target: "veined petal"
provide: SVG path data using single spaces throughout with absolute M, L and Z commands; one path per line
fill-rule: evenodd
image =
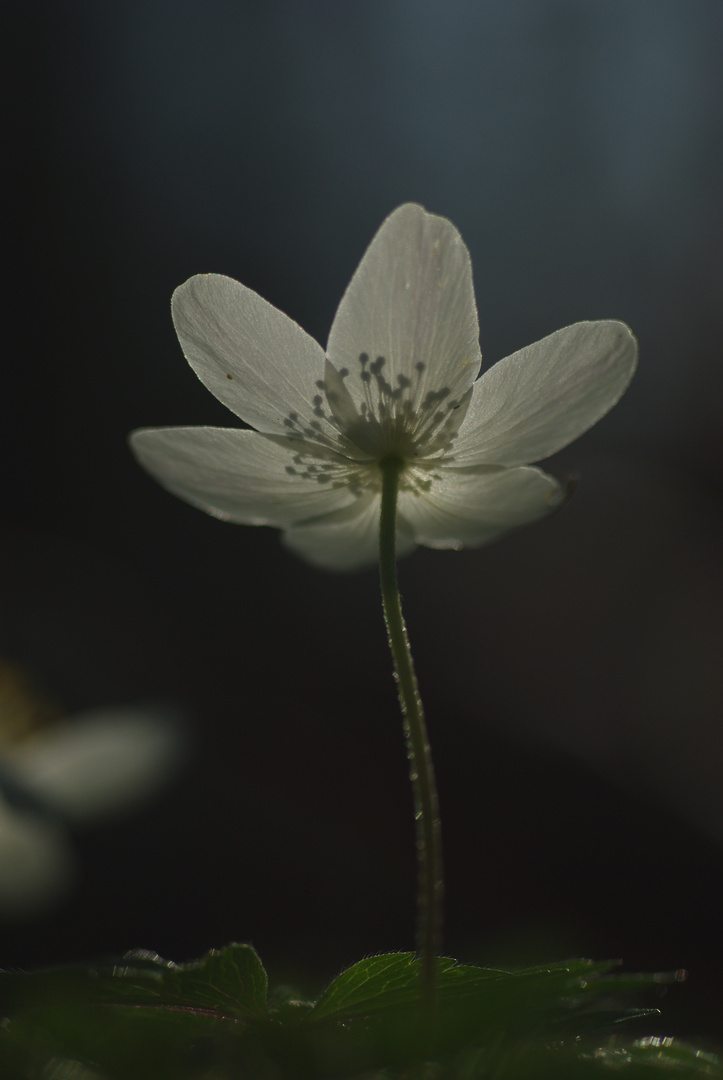
M 400 207 L 385 220 L 368 248 L 341 301 L 329 336 L 328 357 L 338 371 L 347 370 L 346 386 L 358 409 L 379 415 L 390 409 L 397 414 L 437 410 L 443 400 L 449 405 L 464 395 L 477 376 L 481 362 L 478 340 L 478 324 L 469 253 L 456 229 L 448 220 L 427 213 L 421 206 L 409 204 Z
M 399 511 L 412 529 L 415 541 L 430 547 L 481 546 L 512 528 L 535 521 L 551 512 L 558 503 L 560 486 L 556 480 L 536 468 L 491 469 L 486 467 L 457 469 L 447 467 L 433 480 L 428 490 L 416 489 L 399 492 Z
M 635 370 L 638 344 L 627 326 L 619 321 L 581 322 L 560 330 L 502 360 L 486 372 L 475 384 L 467 414 L 453 448 L 454 462 L 458 465 L 488 464 L 513 465 L 536 461 L 554 453 L 582 434 L 602 417 L 621 397 Z
M 314 566 L 327 570 L 341 572 L 360 570 L 378 563 L 380 498 L 378 493 L 367 493 L 352 508 L 292 528 L 283 535 L 284 544 Z M 397 536 L 397 553 L 400 557 L 413 549 L 416 545 L 405 522 L 398 519 Z
M 130 444 L 137 459 L 167 490 L 218 518 L 244 524 L 284 527 L 351 505 L 358 500 L 347 483 L 337 485 L 331 476 L 338 460 L 334 454 L 303 443 L 236 429 L 192 427 L 142 430 L 132 433 Z M 298 465 L 298 453 L 302 448 L 312 455 L 321 453 L 316 466 L 306 457 L 304 463 Z
M 314 419 L 313 402 L 324 373 L 325 356 L 320 346 L 295 322 L 253 291 L 234 280 L 221 275 L 208 274 L 192 277 L 174 292 L 172 306 L 174 325 L 187 360 L 201 381 L 228 408 L 247 423 L 264 432 L 283 434 L 292 426 L 305 427 Z M 334 430 L 323 420 L 319 426 L 334 434 Z

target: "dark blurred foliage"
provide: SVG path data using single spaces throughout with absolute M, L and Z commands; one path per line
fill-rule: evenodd
M 376 227 L 397 204 L 413 199 L 456 222 L 472 252 L 484 355 L 489 363 L 578 318 L 622 317 L 641 340 L 640 371 L 621 405 L 592 432 L 549 463 L 556 474 L 580 473 L 579 494 L 562 514 L 479 552 L 414 554 L 400 571 L 438 765 L 448 872 L 447 951 L 469 962 L 531 962 L 570 955 L 623 956 L 630 968 L 689 968 L 692 981 L 674 992 L 678 1031 L 712 1034 L 720 1006 L 723 810 L 721 705 L 722 273 L 723 8 L 717 0 L 492 0 L 321 2 L 230 0 L 17 4 L 10 29 L 8 198 L 5 224 L 20 227 L 9 266 L 3 373 L 0 653 L 27 667 L 66 711 L 158 695 L 179 702 L 195 723 L 195 754 L 180 782 L 132 818 L 79 836 L 85 876 L 73 900 L 43 920 L 1 928 L 0 964 L 25 966 L 148 947 L 179 961 L 234 939 L 253 942 L 276 977 L 301 977 L 310 989 L 365 953 L 412 946 L 414 894 L 413 832 L 404 751 L 373 572 L 339 579 L 307 568 L 281 549 L 276 532 L 224 525 L 169 497 L 135 466 L 124 441 L 134 426 L 235 423 L 184 364 L 169 316 L 171 290 L 196 271 L 226 272 L 254 288 L 324 343 L 337 301 Z

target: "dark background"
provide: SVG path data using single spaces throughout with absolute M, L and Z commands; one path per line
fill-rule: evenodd
M 723 790 L 722 675 L 721 205 L 723 8 L 717 0 L 488 0 L 324 2 L 128 0 L 18 6 L 11 32 L 10 146 L 6 223 L 20 222 L 4 329 L 0 651 L 28 668 L 66 711 L 157 697 L 175 702 L 188 718 L 193 747 L 179 780 L 125 820 L 78 834 L 83 873 L 76 895 L 44 918 L 0 926 L 0 964 L 24 967 L 148 947 L 179 961 L 232 939 L 254 942 L 275 978 L 296 977 L 309 990 L 365 953 L 413 946 L 413 833 L 404 751 L 373 572 L 338 578 L 308 569 L 281 548 L 275 531 L 224 525 L 169 497 L 135 466 L 124 441 L 134 426 L 235 423 L 185 365 L 169 316 L 171 291 L 194 272 L 225 272 L 255 289 L 324 343 L 338 299 L 374 231 L 396 204 L 413 199 L 455 221 L 473 254 L 484 359 L 490 363 L 571 321 L 603 317 L 624 318 L 640 340 L 640 371 L 622 403 L 594 430 L 548 464 L 557 475 L 580 474 L 579 494 L 565 512 L 478 552 L 417 552 L 401 566 L 401 580 L 435 749 L 444 820 L 448 885 L 446 951 L 464 960 L 497 963 L 622 956 L 629 968 L 688 968 L 692 978 L 667 998 L 664 1026 L 692 1034 L 716 1034 L 720 1004 Z

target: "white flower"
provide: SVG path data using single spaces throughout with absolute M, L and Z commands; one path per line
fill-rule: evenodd
M 542 518 L 560 501 L 558 481 L 526 464 L 553 454 L 597 422 L 622 395 L 635 369 L 636 342 L 626 325 L 615 321 L 585 322 L 567 327 L 497 363 L 480 378 L 481 355 L 469 253 L 452 223 L 409 203 L 392 212 L 375 236 L 343 297 L 332 326 L 327 353 L 294 322 L 244 285 L 220 275 L 193 276 L 173 296 L 173 321 L 186 358 L 207 389 L 256 431 L 197 427 L 140 430 L 131 436 L 137 458 L 168 490 L 223 520 L 282 528 L 286 543 L 310 562 L 333 570 L 353 570 L 376 561 L 382 460 L 394 456 L 404 461 L 398 501 L 397 544 L 400 555 L 420 545 L 455 548 L 485 544 L 511 528 Z
M 147 798 L 176 771 L 183 749 L 183 733 L 173 710 L 159 706 L 97 709 L 46 725 L 29 734 L 16 731 L 18 705 L 25 706 L 14 685 L 12 668 L 0 664 L 0 918 L 30 918 L 42 913 L 67 896 L 75 884 L 77 865 L 69 829 L 117 815 Z
M 0 784 L 0 919 L 31 918 L 42 914 L 69 894 L 75 882 L 77 871 L 76 859 L 66 829 L 43 812 L 25 808 L 20 810 L 6 798 Z
M 171 707 L 159 704 L 150 706 L 133 705 L 97 708 L 54 722 L 4 750 L 0 756 L 2 772 L 41 804 L 72 824 L 101 820 L 110 817 L 148 798 L 177 770 L 183 750 L 183 736 L 179 719 Z

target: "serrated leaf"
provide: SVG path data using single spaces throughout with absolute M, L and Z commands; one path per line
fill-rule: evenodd
M 220 950 L 212 949 L 199 960 L 183 964 L 174 964 L 151 952 L 135 951 L 127 954 L 120 963 L 58 968 L 26 974 L 1 972 L 0 989 L 5 1002 L 33 1006 L 51 1000 L 72 1000 L 77 1003 L 166 1007 L 191 1010 L 198 1009 L 247 1021 L 264 1019 L 268 1016 L 267 1001 L 267 976 L 259 957 L 250 945 L 232 944 Z
M 690 1080 L 723 1080 L 717 1059 L 668 1040 L 624 1040 L 628 1033 L 620 1021 L 646 1015 L 646 1009 L 630 1007 L 629 995 L 676 977 L 626 975 L 612 971 L 618 964 L 580 960 L 513 971 L 462 965 L 447 957 L 437 960 L 437 1006 L 433 1016 L 419 1010 L 419 962 L 411 952 L 365 958 L 335 978 L 315 1004 L 301 1001 L 287 988 L 272 997 L 272 1009 L 267 1008 L 265 971 L 250 946 L 233 945 L 186 964 L 171 964 L 152 953 L 128 953 L 121 963 L 62 969 L 28 975 L 0 975 L 0 991 L 12 1005 L 0 1031 L 0 1075 L 6 1080 L 126 1080 L 232 1080 L 311 1080 L 328 1077 L 388 1080 L 413 1074 L 446 1080 L 590 1080 L 624 1069 L 627 1080 L 652 1080 L 662 1067 Z M 612 1027 L 621 1033 L 610 1040 Z
M 439 1005 L 449 1008 L 474 1000 L 481 1002 L 493 997 L 518 997 L 521 1002 L 534 996 L 542 1004 L 548 1000 L 558 1004 L 562 995 L 579 994 L 583 986 L 611 969 L 615 962 L 596 964 L 582 960 L 512 971 L 458 964 L 452 958 L 438 958 L 436 994 Z M 366 958 L 343 972 L 329 985 L 309 1014 L 309 1021 L 351 1019 L 358 1016 L 407 1007 L 417 1007 L 420 999 L 420 963 L 413 953 L 395 953 Z
M 413 952 L 385 954 L 366 958 L 342 972 L 326 989 L 314 1006 L 310 1014 L 310 1020 L 345 1018 L 368 1013 L 376 1008 L 392 1008 L 417 1003 L 419 996 L 419 964 Z
M 654 1037 L 623 1044 L 608 1041 L 604 1044 L 581 1049 L 575 1044 L 552 1046 L 543 1043 L 520 1045 L 500 1054 L 487 1048 L 464 1052 L 440 1073 L 435 1073 L 435 1080 L 487 1080 L 492 1075 L 498 1080 L 599 1080 L 620 1073 L 623 1080 L 655 1080 L 663 1074 L 678 1080 L 721 1080 L 723 1073 L 719 1060 L 712 1054 L 707 1054 L 674 1040 Z
M 183 964 L 174 964 L 157 959 L 158 973 L 160 977 L 151 994 L 155 1004 L 202 1008 L 237 1018 L 259 1020 L 267 1017 L 267 976 L 259 958 L 252 946 L 234 943 L 219 950 L 212 949 L 199 960 Z M 148 973 L 132 966 L 137 954 L 130 954 L 128 967 L 115 972 L 114 976 L 123 980 L 124 990 L 151 990 L 151 985 L 147 978 Z
M 679 1077 L 701 1078 L 706 1077 L 720 1079 L 723 1075 L 720 1059 L 714 1054 L 704 1052 L 670 1037 L 655 1036 L 636 1040 L 624 1045 L 617 1043 L 599 1047 L 579 1055 L 581 1061 L 594 1062 L 606 1068 L 624 1072 L 627 1080 L 652 1076 L 662 1069 Z

